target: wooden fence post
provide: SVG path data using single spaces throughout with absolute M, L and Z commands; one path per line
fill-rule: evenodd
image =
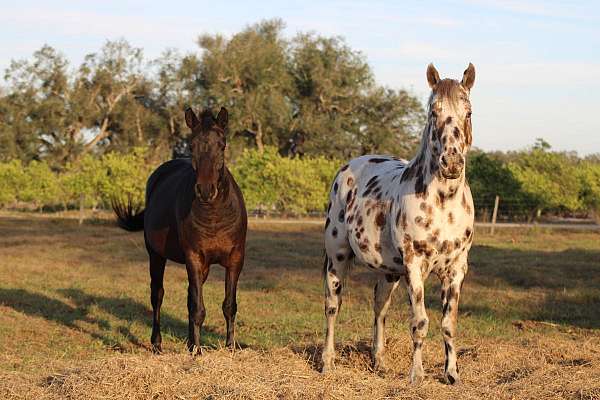
M 81 225 L 83 224 L 84 216 L 84 207 L 85 195 L 83 194 L 80 195 L 79 204 L 79 225 Z
M 491 235 L 495 234 L 494 233 L 497 216 L 498 209 L 499 203 L 499 197 L 500 196 L 496 195 L 492 218 L 491 230 L 490 231 Z

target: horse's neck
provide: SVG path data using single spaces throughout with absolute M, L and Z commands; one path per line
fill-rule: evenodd
M 192 205 L 193 218 L 198 220 L 199 223 L 205 224 L 209 222 L 217 225 L 230 223 L 230 220 L 237 218 L 236 209 L 236 204 L 233 192 L 231 177 L 224 175 L 219 184 L 219 192 L 216 199 L 209 203 L 200 202 L 196 198 Z
M 424 175 L 423 182 L 426 188 L 429 193 L 440 193 L 447 196 L 452 197 L 463 190 L 466 182 L 465 172 L 466 168 L 463 168 L 460 178 L 454 179 L 445 179 L 439 173 L 438 164 L 438 160 L 435 160 L 431 150 L 428 145 L 429 141 L 428 138 L 431 133 L 430 130 L 436 125 L 429 119 L 422 134 L 422 138 L 420 147 L 415 157 L 409 162 L 408 167 L 410 169 L 414 168 L 419 171 Z

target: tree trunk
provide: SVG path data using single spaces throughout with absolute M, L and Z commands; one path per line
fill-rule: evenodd
M 136 113 L 136 126 L 139 144 L 142 144 L 143 142 L 143 133 L 140 118 L 140 113 L 139 108 L 137 108 Z
M 81 194 L 80 196 L 79 203 L 79 225 L 82 225 L 84 218 L 84 207 L 85 195 Z
M 84 154 L 92 150 L 95 145 L 101 140 L 108 136 L 109 131 L 108 130 L 108 124 L 109 120 L 108 117 L 105 117 L 102 123 L 99 134 L 95 136 L 92 140 L 85 145 L 84 148 L 83 152 Z
M 264 152 L 263 133 L 262 129 L 262 125 L 260 121 L 256 122 L 257 127 L 256 134 L 255 138 L 258 151 L 262 154 Z

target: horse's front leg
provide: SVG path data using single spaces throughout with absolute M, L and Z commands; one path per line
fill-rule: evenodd
M 457 322 L 459 299 L 462 286 L 466 270 L 466 262 L 454 265 L 451 273 L 454 277 L 444 277 L 442 280 L 442 319 L 441 324 L 445 347 L 445 364 L 444 378 L 447 384 L 456 384 L 460 382 L 457 361 L 457 354 L 454 341 L 457 331 Z
M 227 268 L 225 284 L 225 298 L 222 305 L 223 314 L 226 321 L 227 329 L 226 347 L 235 348 L 235 318 L 237 310 L 237 305 L 236 296 L 238 279 L 244 263 L 244 252 L 243 248 L 240 250 L 235 250 L 232 253 L 228 262 L 225 266 Z
M 412 362 L 409 376 L 410 384 L 417 385 L 423 381 L 425 376 L 422 364 L 422 349 L 423 341 L 427 334 L 428 330 L 429 320 L 427 316 L 424 301 L 424 288 L 423 279 L 420 266 L 416 265 L 407 266 L 406 280 L 411 311 L 410 331 L 413 343 L 413 351 Z
M 206 312 L 203 300 L 202 287 L 208 276 L 209 269 L 209 265 L 202 255 L 194 253 L 186 256 L 186 266 L 188 277 L 188 300 L 187 300 L 189 320 L 188 341 L 188 349 L 193 354 L 200 351 L 200 338 L 201 328 L 205 318 Z

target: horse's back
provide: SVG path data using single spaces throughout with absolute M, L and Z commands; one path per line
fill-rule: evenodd
M 150 200 L 153 193 L 158 186 L 167 181 L 173 182 L 178 181 L 191 174 L 193 170 L 190 159 L 174 159 L 163 163 L 149 176 L 146 186 L 146 203 Z

